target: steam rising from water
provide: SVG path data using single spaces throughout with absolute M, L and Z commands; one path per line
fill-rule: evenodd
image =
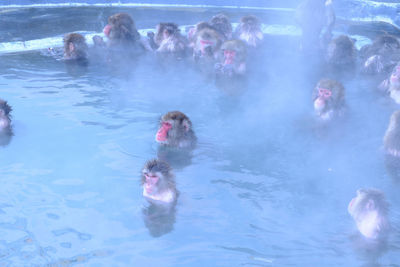
M 293 28 L 287 27 L 289 35 L 268 35 L 261 53 L 250 56 L 248 80 L 240 93 L 232 95 L 216 86 L 213 79 L 204 77 L 188 61 L 166 65 L 149 55 L 122 66 L 108 66 L 93 64 L 71 76 L 63 63 L 36 53 L 4 54 L 0 63 L 0 91 L 13 107 L 15 136 L 8 147 L 1 148 L 0 227 L 4 244 L 2 261 L 10 265 L 26 265 L 34 260 L 38 264 L 86 261 L 90 264 L 112 266 L 121 262 L 128 265 L 192 265 L 263 264 L 320 266 L 322 259 L 326 265 L 357 265 L 374 261 L 368 250 L 360 259 L 349 237 L 356 232 L 346 210 L 348 202 L 358 187 L 378 187 L 385 191 L 394 211 L 391 218 L 395 225 L 399 223 L 397 182 L 387 175 L 383 165 L 382 138 L 391 113 L 398 106 L 374 92 L 376 82 L 359 75 L 343 78 L 348 109 L 344 120 L 330 126 L 319 125 L 313 118 L 311 92 L 317 81 L 325 74 L 316 59 L 299 57 L 297 36 Z M 179 196 L 175 222 L 172 231 L 157 238 L 151 237 L 142 218 L 142 201 L 139 174 L 144 161 L 156 156 L 157 146 L 154 141 L 159 116 L 170 110 L 181 110 L 191 118 L 199 143 L 189 164 L 176 171 Z M 382 264 L 396 264 L 398 259 L 399 236 L 394 236 L 390 242 L 394 245 L 377 256 Z M 283 30 L 288 24 L 273 24 L 266 31 Z M 36 47 L 46 48 L 50 39 L 40 38 Z M 158 21 L 156 15 L 149 24 L 154 26 Z M 170 18 L 180 17 L 167 12 Z

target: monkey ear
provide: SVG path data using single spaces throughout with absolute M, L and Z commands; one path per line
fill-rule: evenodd
M 375 210 L 375 204 L 374 200 L 370 199 L 370 201 L 369 199 L 366 205 L 367 209 L 370 210 Z
M 187 121 L 186 119 L 182 121 L 182 125 L 184 126 L 185 130 L 185 131 L 189 131 L 190 129 L 190 122 L 189 124 L 188 119 Z

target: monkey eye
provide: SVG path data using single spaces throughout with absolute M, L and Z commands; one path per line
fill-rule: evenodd
M 324 88 L 319 88 L 318 91 L 319 92 L 319 96 L 325 97 L 327 98 L 331 96 L 332 94 L 333 93 L 329 90 Z
M 204 45 L 202 46 L 207 45 L 212 45 L 215 43 L 213 41 L 207 40 L 200 40 L 201 45 Z
M 157 178 L 157 175 L 156 174 L 148 173 L 147 172 L 143 174 L 147 177 L 145 178 L 151 178 L 152 179 Z
M 233 50 L 224 50 L 224 55 L 227 56 L 234 56 L 236 52 Z
M 164 122 L 163 121 L 162 126 L 169 128 L 173 127 L 171 126 L 173 125 L 169 122 Z

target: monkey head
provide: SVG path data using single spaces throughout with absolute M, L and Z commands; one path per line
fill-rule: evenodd
M 142 172 L 141 179 L 141 183 L 143 187 L 143 195 L 151 199 L 166 202 L 174 202 L 176 195 L 176 188 L 175 184 L 174 175 L 171 168 L 169 164 L 163 161 L 157 159 L 153 159 L 148 161 L 144 166 Z
M 229 40 L 231 41 L 227 41 L 222 44 L 221 49 L 223 53 L 223 61 L 224 59 L 223 65 L 238 64 L 245 62 L 247 54 L 247 50 L 246 45 L 243 41 L 239 40 Z
M 246 16 L 242 17 L 238 28 L 238 38 L 246 42 L 249 46 L 256 47 L 262 42 L 263 38 L 263 33 L 261 29 L 261 25 L 257 17 L 252 15 L 248 15 L 250 16 Z
M 358 229 L 362 235 L 368 238 L 375 239 L 383 236 L 387 231 L 389 227 L 388 218 L 388 205 L 385 200 L 383 192 L 379 190 L 375 189 L 358 189 L 356 197 L 351 200 L 348 206 L 348 211 L 355 221 Z
M 76 33 L 70 33 L 66 35 L 65 35 L 63 39 L 64 43 L 64 49 L 65 59 L 75 59 L 73 60 L 86 59 L 87 55 L 88 47 L 86 43 L 85 37 L 80 34 Z
M 158 23 L 156 27 L 156 33 L 153 37 L 153 40 L 157 47 L 160 46 L 163 41 L 169 38 L 178 34 L 179 34 L 180 31 L 177 24 L 173 23 Z
M 372 46 L 375 51 L 376 54 L 382 55 L 384 56 L 389 55 L 396 51 L 400 50 L 400 43 L 398 39 L 394 36 L 386 34 L 378 37 L 375 41 Z
M 161 117 L 159 129 L 156 135 L 156 141 L 161 144 L 169 146 L 178 147 L 192 147 L 196 140 L 196 138 L 192 129 L 192 124 L 189 118 L 183 113 L 179 111 L 173 111 L 167 113 Z
M 390 84 L 393 89 L 395 89 L 400 90 L 400 63 L 398 63 L 394 68 L 391 74 L 390 79 Z
M 126 13 L 118 13 L 113 15 L 108 18 L 108 23 L 103 30 L 104 34 L 111 40 L 130 41 L 135 41 L 140 39 L 140 36 L 136 29 L 134 21 L 130 15 Z
M 221 13 L 219 14 L 218 14 L 211 18 L 210 25 L 221 34 L 224 36 L 225 40 L 228 40 L 232 38 L 232 26 L 227 16 Z
M 342 65 L 340 66 L 353 64 L 355 62 L 355 58 L 356 50 L 354 45 L 354 41 L 352 39 L 345 35 L 340 35 L 332 40 L 328 45 L 327 52 L 327 62 L 336 65 Z
M 8 130 L 10 128 L 11 124 L 11 116 L 10 111 L 11 113 L 12 109 L 10 105 L 8 105 L 7 101 L 0 99 L 0 131 Z
M 393 112 L 392 116 L 391 114 L 389 125 L 385 133 L 383 141 L 384 143 L 384 147 L 386 151 L 388 154 L 398 158 L 400 157 L 400 110 Z
M 326 79 L 321 79 L 318 83 L 314 89 L 312 99 L 313 97 L 314 108 L 317 113 L 321 116 L 325 114 L 330 114 L 332 111 L 341 109 L 344 105 L 344 89 L 343 85 L 339 82 L 334 80 Z
M 207 27 L 203 29 L 199 31 L 198 31 L 195 37 L 195 46 L 194 48 L 195 56 L 202 57 L 214 58 L 221 45 L 222 41 L 221 40 L 220 34 L 213 29 Z

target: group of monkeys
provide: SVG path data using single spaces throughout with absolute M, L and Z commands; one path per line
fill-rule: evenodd
M 227 15 L 221 14 L 216 15 L 208 22 L 200 22 L 188 30 L 187 36 L 182 35 L 176 23 L 158 23 L 155 33 L 149 31 L 146 37 L 140 35 L 131 16 L 126 13 L 118 13 L 109 17 L 108 22 L 103 31 L 107 38 L 105 42 L 101 36 L 93 36 L 93 50 L 100 51 L 106 55 L 106 60 L 112 60 L 113 54 L 120 54 L 124 50 L 124 56 L 136 55 L 147 50 L 179 59 L 191 54 L 195 62 L 203 68 L 211 68 L 216 74 L 230 77 L 246 75 L 247 50 L 252 49 L 259 49 L 264 37 L 259 19 L 253 15 L 243 17 L 234 32 Z M 332 31 L 335 21 L 335 15 L 330 0 L 304 0 L 296 10 L 296 19 L 302 30 L 301 49 L 305 54 L 313 51 L 322 54 L 326 64 L 334 69 L 345 69 L 360 67 L 361 72 L 368 74 L 387 74 L 388 78 L 381 83 L 379 87 L 390 95 L 400 105 L 400 41 L 394 36 L 386 34 L 380 36 L 370 44 L 363 47 L 358 52 L 353 41 L 347 34 L 332 38 Z M 375 189 L 360 189 L 348 205 L 348 211 L 354 219 L 361 234 L 369 239 L 379 239 L 385 236 L 389 230 L 388 207 L 382 191 Z M 178 195 L 175 184 L 174 175 L 170 166 L 166 161 L 154 159 L 147 162 L 143 168 L 141 178 L 144 196 L 153 203 L 168 204 L 175 203 Z M 155 140 L 162 146 L 189 151 L 195 147 L 197 139 L 190 120 L 183 112 L 171 111 L 162 116 Z M 312 92 L 313 105 L 317 118 L 322 121 L 330 121 L 343 113 L 345 106 L 345 89 L 341 82 L 331 79 L 321 79 Z M 64 38 L 64 60 L 71 62 L 82 62 L 88 59 L 89 49 L 84 36 L 77 33 L 69 33 Z M 396 111 L 392 116 L 384 138 L 384 146 L 388 156 L 400 160 L 400 111 Z M 2 134 L 11 134 L 10 106 L 5 101 L 0 99 L 0 130 Z

